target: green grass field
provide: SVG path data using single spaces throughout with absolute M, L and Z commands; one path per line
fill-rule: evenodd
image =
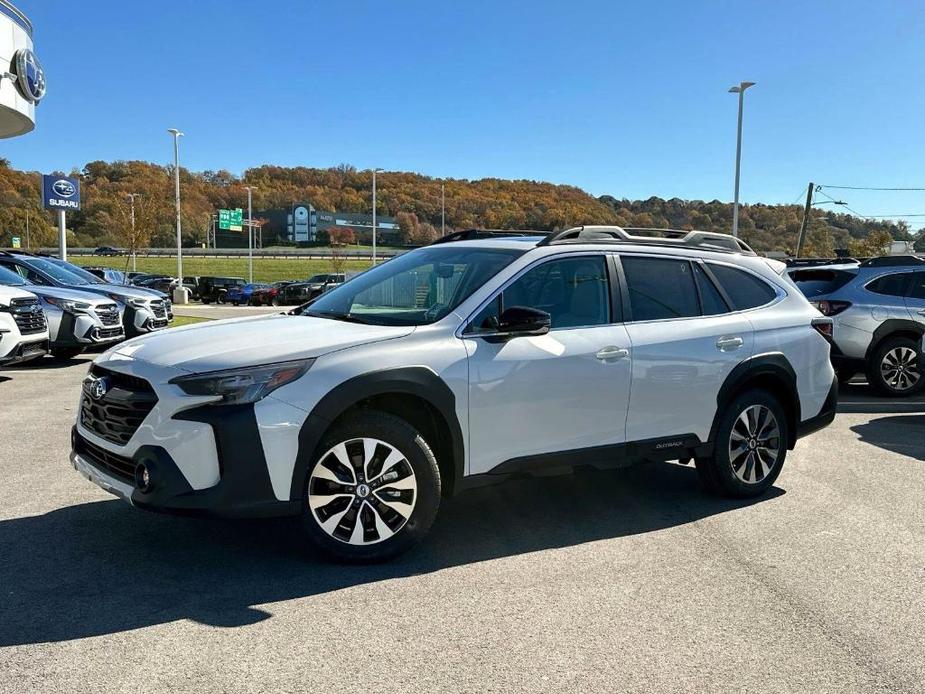
M 324 259 L 273 258 L 254 258 L 254 282 L 270 282 L 280 280 L 306 279 L 311 275 L 333 271 L 330 260 Z M 248 258 L 215 258 L 190 256 L 183 259 L 184 274 L 190 276 L 227 276 L 247 278 L 248 272 Z M 177 267 L 176 257 L 165 257 L 137 258 L 137 271 L 175 276 Z M 110 257 L 72 256 L 68 259 L 77 265 L 88 266 L 103 266 L 121 270 L 131 270 L 131 259 L 124 257 Z M 344 268 L 348 271 L 357 271 L 365 269 L 370 265 L 369 261 L 347 261 Z
M 198 317 L 175 315 L 173 323 L 172 321 L 169 327 L 172 328 L 204 322 L 207 322 L 213 319 Z

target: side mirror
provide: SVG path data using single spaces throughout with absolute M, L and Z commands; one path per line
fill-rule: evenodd
M 513 306 L 504 310 L 498 322 L 497 332 L 505 335 L 518 336 L 542 335 L 549 332 L 551 325 L 551 317 L 549 313 L 538 309 L 520 306 Z

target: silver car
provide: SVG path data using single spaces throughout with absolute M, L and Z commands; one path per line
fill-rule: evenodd
M 117 304 L 111 300 L 96 294 L 66 288 L 35 285 L 24 279 L 16 272 L 0 267 L 0 285 L 17 287 L 38 296 L 47 321 L 51 354 L 57 358 L 68 359 L 95 345 L 109 345 L 124 339 L 125 333 L 122 324 L 122 316 Z
M 866 373 L 870 385 L 886 396 L 907 396 L 921 391 L 925 384 L 923 365 L 923 336 L 925 332 L 925 259 L 913 256 L 877 257 L 861 263 L 794 265 L 789 271 L 790 277 L 807 297 L 824 314 L 834 320 L 834 340 L 832 358 L 840 380 L 844 383 L 860 371 Z

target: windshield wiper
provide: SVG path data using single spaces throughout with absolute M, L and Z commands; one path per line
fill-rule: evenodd
M 310 313 L 303 314 L 312 317 L 317 317 L 326 318 L 348 322 L 362 324 L 370 324 L 368 321 L 352 313 L 329 311 Z

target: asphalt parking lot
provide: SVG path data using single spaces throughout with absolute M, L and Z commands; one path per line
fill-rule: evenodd
M 847 386 L 835 424 L 798 444 L 770 495 L 750 503 L 711 498 L 698 491 L 694 469 L 670 464 L 520 481 L 467 493 L 444 504 L 431 536 L 420 548 L 390 564 L 364 567 L 333 566 L 297 548 L 298 526 L 286 521 L 208 521 L 161 516 L 133 510 L 79 477 L 68 465 L 69 432 L 87 359 L 66 367 L 49 362 L 0 371 L 0 688 L 1 692 L 290 691 L 474 692 L 585 691 L 925 691 L 925 397 L 895 403 L 868 396 L 865 384 Z

